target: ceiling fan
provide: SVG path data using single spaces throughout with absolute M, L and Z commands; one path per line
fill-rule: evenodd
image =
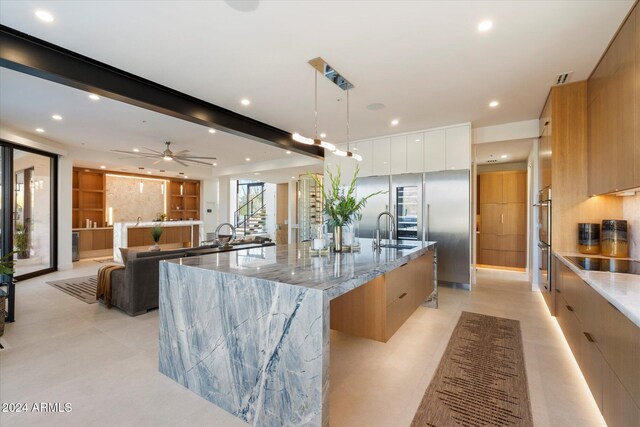
M 188 156 L 189 150 L 181 150 L 177 152 L 171 151 L 170 146 L 171 142 L 167 141 L 166 143 L 166 149 L 163 151 L 159 151 L 143 147 L 141 149 L 149 151 L 147 152 L 134 151 L 112 150 L 110 151 L 131 155 L 127 158 L 143 158 L 158 159 L 152 164 L 157 164 L 163 161 L 174 161 L 188 168 L 189 164 L 200 165 L 213 166 L 212 164 L 201 160 L 203 159 L 208 160 L 216 160 L 216 157 L 195 156 L 189 155 Z

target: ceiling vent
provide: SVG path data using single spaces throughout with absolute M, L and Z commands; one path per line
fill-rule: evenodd
M 498 160 L 494 159 L 490 159 L 492 160 L 487 160 L 487 163 L 497 163 Z
M 560 85 L 568 83 L 571 79 L 573 72 L 567 72 L 569 73 L 564 73 L 560 74 L 555 77 L 553 85 Z

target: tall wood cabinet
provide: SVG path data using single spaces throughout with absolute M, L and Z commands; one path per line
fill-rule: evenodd
M 507 171 L 505 172 L 497 172 L 481 173 L 479 189 L 480 223 L 479 249 L 478 264 L 526 268 L 526 217 L 527 175 L 526 171 Z
M 589 121 L 588 144 L 589 167 L 588 178 L 588 191 L 591 196 L 640 187 L 640 8 L 636 5 L 634 10 L 630 14 L 592 74 L 588 81 L 588 113 Z

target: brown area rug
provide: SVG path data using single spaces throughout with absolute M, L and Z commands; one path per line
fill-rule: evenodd
M 96 303 L 97 275 L 92 276 L 78 277 L 55 281 L 45 282 L 48 284 L 86 303 L 91 304 Z
M 528 427 L 533 426 L 520 327 L 519 321 L 467 312 L 463 312 L 453 333 L 435 374 L 425 394 L 410 426 L 451 427 L 509 426 Z

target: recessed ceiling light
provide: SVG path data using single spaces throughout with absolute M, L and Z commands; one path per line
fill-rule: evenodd
M 208 131 L 209 133 L 213 134 L 217 131 L 214 129 L 210 128 Z
M 256 176 L 261 174 L 258 172 L 254 172 L 254 176 L 255 174 Z
M 286 154 L 291 154 L 291 151 L 286 151 Z
M 58 115 L 59 114 L 55 114 L 51 116 L 52 118 L 53 119 L 58 121 L 62 120 L 62 116 Z
M 250 100 L 245 98 L 244 98 L 240 101 L 242 105 L 246 106 L 250 105 Z
M 106 169 L 106 166 L 105 165 L 101 165 L 100 168 L 102 169 Z
M 321 133 L 320 136 L 321 138 L 325 138 L 326 137 L 326 133 Z
M 478 24 L 478 31 L 483 32 L 489 31 L 493 26 L 493 22 L 490 20 L 484 20 Z
M 152 174 L 152 172 L 150 171 L 148 171 L 147 174 Z
M 90 94 L 89 97 L 92 100 L 96 101 L 100 100 L 100 97 L 98 95 L 94 94 Z
M 135 152 L 139 152 L 140 150 L 137 148 L 133 148 L 134 153 Z
M 213 163 L 213 166 L 217 166 L 217 163 Z
M 421 140 L 420 139 L 416 139 L 415 142 L 420 142 Z
M 184 178 L 187 179 L 189 177 L 185 175 Z
M 502 160 L 503 159 L 506 159 L 508 156 L 505 154 L 501 155 Z
M 252 160 L 248 157 L 244 159 L 246 160 L 244 161 L 248 161 Z
M 39 133 L 44 133 L 44 129 L 40 128 L 36 128 L 35 131 Z
M 54 16 L 50 13 L 44 10 L 37 10 L 36 9 L 35 14 L 37 18 L 44 22 L 50 23 L 54 21 L 55 20 Z
M 295 176 L 291 176 L 291 179 L 295 179 Z
M 493 108 L 497 107 L 499 104 L 499 102 L 494 100 L 495 101 L 491 101 L 489 104 L 490 107 Z
M 391 121 L 391 125 L 394 126 L 395 126 L 399 124 L 399 120 L 398 119 L 394 119 Z

